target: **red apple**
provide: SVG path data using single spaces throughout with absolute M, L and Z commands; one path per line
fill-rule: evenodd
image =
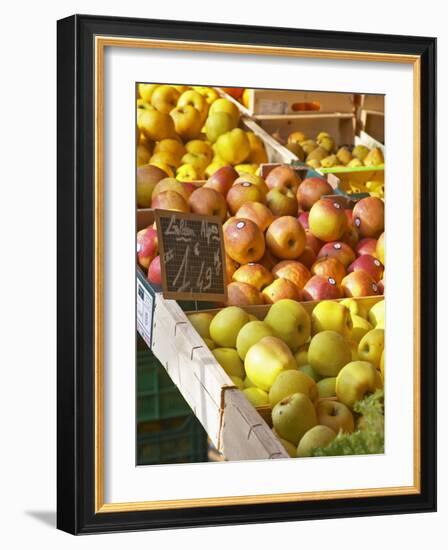
M 297 261 L 298 261 L 304 265 L 310 270 L 312 266 L 316 260 L 316 255 L 314 251 L 310 246 L 306 245 L 302 253 L 298 258 Z
M 309 216 L 309 212 L 301 212 L 298 217 L 299 222 L 300 222 L 305 230 L 308 230 L 309 228 L 309 222 L 308 220 Z
M 347 272 L 349 273 L 357 271 L 365 271 L 371 275 L 375 282 L 377 282 L 382 279 L 384 271 L 384 267 L 378 259 L 368 254 L 365 254 L 360 256 L 348 267 Z
M 266 203 L 268 207 L 275 216 L 297 216 L 298 206 L 297 200 L 294 193 L 285 187 L 275 187 L 269 191 L 266 197 Z
M 309 211 L 314 204 L 324 196 L 333 194 L 333 190 L 329 183 L 325 179 L 317 177 L 305 178 L 298 188 L 297 193 L 297 199 L 300 207 L 304 210 Z
M 239 176 L 238 172 L 231 166 L 223 166 L 211 175 L 207 181 L 204 185 L 204 187 L 213 189 L 221 193 L 225 198 L 233 183 Z
M 282 165 L 276 167 L 271 170 L 266 178 L 266 183 L 270 190 L 271 189 L 279 187 L 285 188 L 292 192 L 295 196 L 297 192 L 299 186 L 301 182 L 300 178 L 296 171 L 291 167 L 286 165 Z
M 274 267 L 272 271 L 273 275 L 277 278 L 283 278 L 288 280 L 295 284 L 296 287 L 300 290 L 302 290 L 306 283 L 311 277 L 311 273 L 305 265 L 298 261 L 292 260 L 283 260 Z
M 384 266 L 385 262 L 385 233 L 383 232 L 378 239 L 374 253 L 371 254 L 374 255 L 383 263 Z
M 263 257 L 265 250 L 265 242 L 263 233 L 255 223 L 247 219 L 234 217 L 229 219 L 223 227 L 224 244 L 226 253 L 235 261 L 241 264 L 245 264 L 251 262 L 256 262 Z
M 370 274 L 365 271 L 354 271 L 346 276 L 341 283 L 341 287 L 346 297 L 357 297 L 377 295 L 380 294 L 378 286 Z
M 264 288 L 262 292 L 266 303 L 274 303 L 282 299 L 290 299 L 300 301 L 301 297 L 301 292 L 294 283 L 287 279 L 281 278 L 276 278 L 271 284 Z
M 247 202 L 240 207 L 236 214 L 236 217 L 249 219 L 256 223 L 263 233 L 274 220 L 274 216 L 267 206 L 259 202 Z
M 227 285 L 227 306 L 237 306 L 260 305 L 264 303 L 263 295 L 255 288 L 247 283 L 239 282 L 233 282 Z
M 323 277 L 315 275 L 308 281 L 303 290 L 302 294 L 305 301 L 317 301 L 329 299 L 337 299 L 342 297 L 342 292 L 335 279 L 328 277 Z
M 248 181 L 241 182 L 233 184 L 226 196 L 226 198 L 231 214 L 235 215 L 238 210 L 246 203 L 251 202 L 258 202 L 265 203 L 265 196 L 261 188 Z
M 214 189 L 202 187 L 195 190 L 191 195 L 189 199 L 189 205 L 192 212 L 199 215 L 216 216 L 220 218 L 222 224 L 227 216 L 227 205 L 226 200 L 223 195 Z
M 330 277 L 334 279 L 339 286 L 342 280 L 346 276 L 346 271 L 342 263 L 336 258 L 331 257 L 329 258 L 322 258 L 317 260 L 313 265 L 310 272 L 314 275 L 318 275 L 324 277 L 328 279 Z
M 378 290 L 381 295 L 383 295 L 385 291 L 385 284 L 384 279 L 381 279 L 378 283 Z
M 324 244 L 317 254 L 317 258 L 328 258 L 333 257 L 339 260 L 344 266 L 346 269 L 355 259 L 355 255 L 353 251 L 347 244 L 340 241 L 337 241 Z
M 352 209 L 344 209 L 344 211 L 347 217 L 349 224 L 353 223 L 353 213 Z
M 234 281 L 248 284 L 260 291 L 274 280 L 273 274 L 262 265 L 258 263 L 251 262 L 241 266 L 234 273 L 232 279 Z
M 346 230 L 348 225 L 348 221 L 343 209 L 338 202 L 328 199 L 320 199 L 311 208 L 309 216 L 309 226 L 312 233 L 317 237 L 324 241 L 329 242 L 340 239 Z
M 225 254 L 226 277 L 226 279 L 227 284 L 231 284 L 233 277 L 233 275 L 240 265 L 227 255 L 229 254 Z
M 324 242 L 319 239 L 312 234 L 310 230 L 305 230 L 306 236 L 306 246 L 309 246 L 314 252 L 316 256 L 324 245 Z
M 357 255 L 360 256 L 366 254 L 368 254 L 372 256 L 375 255 L 376 248 L 377 244 L 377 239 L 369 238 L 362 238 L 357 245 L 355 250 Z
M 271 271 L 274 267 L 280 260 L 271 254 L 269 250 L 266 248 L 263 256 L 259 261 L 258 259 L 258 263 L 264 266 L 267 270 Z
M 376 197 L 368 197 L 359 201 L 355 206 L 353 210 L 353 218 L 354 224 L 362 237 L 378 238 L 384 230 L 384 202 L 380 199 Z
M 160 257 L 158 254 L 151 262 L 148 269 L 148 273 L 147 277 L 149 281 L 153 284 L 161 285 L 162 283 Z
M 170 210 L 184 212 L 189 212 L 189 208 L 188 204 L 183 197 L 174 191 L 168 190 L 160 193 L 152 199 L 151 208 L 156 209 Z
M 351 248 L 352 248 L 354 251 L 359 240 L 359 235 L 357 230 L 354 226 L 353 224 L 349 223 L 347 228 L 341 238 L 341 241 L 345 243 Z
M 306 237 L 304 229 L 295 217 L 291 216 L 283 216 L 273 221 L 266 232 L 266 244 L 269 251 L 278 258 L 285 259 L 296 259 L 301 255 L 305 247 L 306 241 Z
M 138 262 L 140 266 L 146 269 L 157 254 L 158 250 L 158 246 L 157 231 L 151 226 L 143 229 L 137 233 L 137 252 Z

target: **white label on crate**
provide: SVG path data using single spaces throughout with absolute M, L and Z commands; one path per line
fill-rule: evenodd
M 288 106 L 287 102 L 283 101 L 264 100 L 260 100 L 258 107 L 260 114 L 287 114 Z
M 153 296 L 147 291 L 139 280 L 137 280 L 137 330 L 149 347 L 151 348 L 153 315 Z

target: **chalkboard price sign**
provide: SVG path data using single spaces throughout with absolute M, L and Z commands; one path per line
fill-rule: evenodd
M 221 221 L 216 217 L 202 216 L 172 211 L 155 210 L 155 217 L 157 226 L 159 247 L 161 262 L 163 297 L 182 300 L 226 301 L 227 297 L 225 280 L 226 274 Z

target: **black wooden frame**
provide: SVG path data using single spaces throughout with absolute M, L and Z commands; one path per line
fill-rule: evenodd
M 436 124 L 436 42 L 434 38 L 306 30 L 77 15 L 58 21 L 58 127 L 58 380 L 57 384 L 58 444 L 58 498 L 57 527 L 73 534 L 131 530 L 362 516 L 432 511 L 436 510 Z M 229 43 L 418 55 L 421 60 L 421 304 L 421 494 L 302 502 L 237 505 L 152 511 L 94 513 L 94 196 L 94 35 Z

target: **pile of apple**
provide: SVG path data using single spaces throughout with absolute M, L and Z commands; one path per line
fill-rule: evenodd
M 272 305 L 262 321 L 237 306 L 226 307 L 214 315 L 208 312 L 199 312 L 188 315 L 191 323 L 211 350 L 217 361 L 247 398 L 256 407 L 271 407 L 272 428 L 291 457 L 310 456 L 314 448 L 324 447 L 341 432 L 349 433 L 362 428 L 362 421 L 353 411 L 355 403 L 384 385 L 384 299 L 367 309 L 364 301 L 351 298 L 340 302 L 325 300 L 316 305 L 309 316 L 303 305 L 293 300 L 283 299 Z
M 204 180 L 222 166 L 233 165 L 238 172 L 255 172 L 261 162 L 267 162 L 267 157 L 263 142 L 254 133 L 245 131 L 239 128 L 240 114 L 238 107 L 228 99 L 220 97 L 215 89 L 208 87 L 192 87 L 172 85 L 139 84 L 137 104 L 137 167 L 146 167 L 138 173 L 145 174 L 147 180 L 151 175 L 153 179 L 162 173 L 164 177 L 175 177 L 181 181 Z M 141 188 L 138 192 L 139 207 L 150 207 L 150 196 Z
M 201 188 L 190 188 L 188 183 L 180 182 L 173 178 L 163 178 L 154 185 L 152 192 L 152 207 L 206 215 L 218 216 L 223 223 L 228 299 L 228 305 L 256 305 L 275 302 L 284 298 L 305 301 L 384 294 L 384 201 L 377 197 L 368 197 L 359 201 L 352 210 L 342 208 L 333 194 L 332 188 L 324 178 L 308 178 L 302 181 L 294 169 L 284 164 L 272 169 L 265 179 L 252 173 L 239 176 L 232 166 L 219 168 Z M 139 232 L 137 239 L 138 260 L 143 269 L 148 269 L 149 282 L 158 283 L 160 279 L 160 260 L 157 256 L 157 236 L 153 226 Z

